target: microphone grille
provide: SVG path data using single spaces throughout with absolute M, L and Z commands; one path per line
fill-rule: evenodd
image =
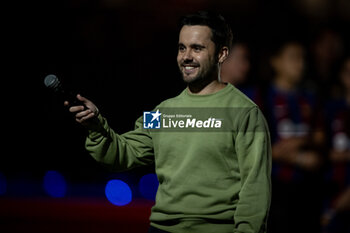
M 44 80 L 44 83 L 46 87 L 55 89 L 56 88 L 60 85 L 60 82 L 58 78 L 56 78 L 58 77 L 52 74 L 50 74 L 46 76 Z

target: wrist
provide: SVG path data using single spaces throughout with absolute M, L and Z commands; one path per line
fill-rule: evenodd
M 95 109 L 94 113 L 95 117 L 98 117 L 100 114 L 100 112 L 98 108 L 96 106 Z

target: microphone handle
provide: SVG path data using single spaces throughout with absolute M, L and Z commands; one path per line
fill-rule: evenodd
M 60 89 L 58 94 L 60 95 L 62 99 L 63 99 L 69 103 L 67 107 L 78 106 L 84 106 L 84 110 L 88 109 L 87 108 L 83 102 L 77 99 L 76 94 L 73 94 L 73 92 L 64 90 L 65 89 Z

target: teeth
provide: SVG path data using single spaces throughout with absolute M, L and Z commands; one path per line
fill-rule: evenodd
M 196 67 L 192 67 L 186 66 L 185 69 L 188 70 L 194 69 Z

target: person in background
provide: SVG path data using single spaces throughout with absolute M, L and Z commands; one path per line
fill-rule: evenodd
M 327 110 L 326 115 L 328 142 L 330 150 L 329 151 L 329 164 L 326 175 L 327 189 L 327 196 L 324 203 L 324 209 L 321 221 L 325 233 L 335 233 L 350 232 L 350 226 L 349 222 L 350 216 L 350 121 L 350 56 L 344 60 L 340 73 L 340 85 L 342 89 L 341 98 L 331 99 L 327 105 Z
M 250 54 L 248 46 L 242 42 L 238 42 L 233 44 L 229 55 L 227 59 L 223 63 L 221 67 L 221 81 L 225 83 L 230 83 L 235 86 L 238 87 L 246 82 L 251 65 L 250 60 Z
M 318 193 L 320 181 L 318 178 L 322 161 L 322 155 L 316 148 L 323 143 L 323 135 L 322 130 L 319 130 L 315 120 L 315 98 L 299 87 L 302 80 L 305 67 L 304 48 L 298 41 L 285 41 L 278 46 L 270 58 L 270 64 L 274 75 L 271 84 L 266 93 L 265 110 L 270 128 L 272 141 L 272 155 L 273 159 L 272 178 L 272 184 L 273 188 L 271 212 L 270 217 L 270 233 L 306 232 L 310 233 L 319 231 L 319 212 L 321 200 L 318 199 L 319 193 Z
M 243 42 L 235 42 L 232 47 L 230 53 L 228 57 L 221 66 L 220 73 L 221 81 L 225 83 L 230 83 L 239 89 L 259 106 L 262 111 L 264 111 L 263 107 L 262 94 L 262 90 L 254 85 L 248 84 L 249 80 L 248 79 L 251 68 L 250 50 L 247 44 Z M 257 80 L 253 80 L 255 84 Z
M 310 90 L 317 94 L 320 100 L 320 104 L 324 104 L 331 96 L 337 95 L 338 91 L 335 84 L 334 80 L 336 80 L 337 72 L 339 69 L 338 64 L 340 64 L 344 45 L 343 40 L 340 34 L 335 30 L 331 28 L 326 27 L 321 29 L 316 35 L 312 41 L 310 47 L 310 58 L 309 65 L 307 71 L 308 75 L 304 81 L 304 85 Z

